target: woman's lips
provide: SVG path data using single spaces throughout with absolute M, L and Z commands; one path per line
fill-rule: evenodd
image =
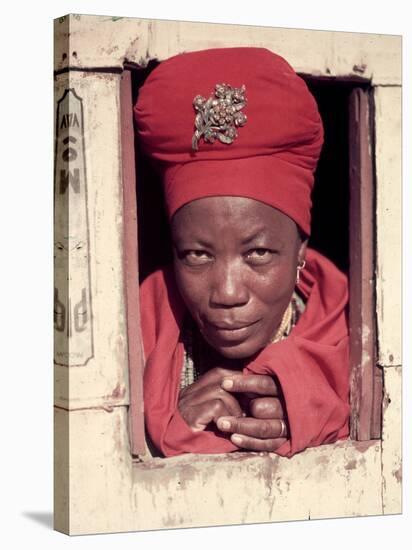
M 254 333 L 255 325 L 260 321 L 254 321 L 250 323 L 219 323 L 217 324 L 209 322 L 206 323 L 206 328 L 208 332 L 211 332 L 217 336 L 219 340 L 232 342 L 245 339 L 250 336 L 253 331 Z

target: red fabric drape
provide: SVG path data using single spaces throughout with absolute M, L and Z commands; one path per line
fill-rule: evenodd
M 345 309 L 348 297 L 346 277 L 328 260 L 314 250 L 307 250 L 306 268 L 302 271 L 300 288 L 307 300 L 306 309 L 288 338 L 263 349 L 257 357 L 245 367 L 244 374 L 252 373 L 276 375 L 281 385 L 285 400 L 290 430 L 290 438 L 276 452 L 280 455 L 289 457 L 309 447 L 332 442 L 348 436 L 349 348 L 348 329 Z M 155 272 L 145 280 L 141 287 L 141 315 L 143 342 L 146 360 L 144 376 L 144 406 L 147 429 L 155 445 L 166 457 L 186 453 L 222 453 L 238 450 L 225 436 L 214 431 L 193 432 L 181 416 L 177 408 L 181 370 L 183 366 L 183 345 L 180 339 L 180 329 L 185 312 L 185 308 L 175 284 L 172 270 L 169 268 Z M 132 409 L 130 414 L 140 414 Z

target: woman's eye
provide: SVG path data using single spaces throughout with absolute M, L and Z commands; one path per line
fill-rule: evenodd
M 180 256 L 187 264 L 193 266 L 206 264 L 211 260 L 211 256 L 206 252 L 202 250 L 188 250 L 183 252 Z
M 273 251 L 263 248 L 257 248 L 247 252 L 246 257 L 249 263 L 258 264 L 264 264 L 270 262 L 273 256 Z

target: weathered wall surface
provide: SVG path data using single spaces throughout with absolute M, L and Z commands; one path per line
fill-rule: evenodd
M 88 213 L 88 227 L 83 231 L 81 226 L 86 223 L 84 219 L 69 220 L 68 235 L 61 235 L 62 243 L 68 242 L 69 253 L 62 260 L 68 277 L 71 293 L 87 284 L 84 280 L 76 280 L 78 258 L 70 255 L 72 249 L 81 239 L 75 236 L 88 233 L 88 261 L 90 268 L 91 305 L 93 326 L 89 338 L 93 338 L 93 352 L 85 365 L 76 366 L 55 365 L 55 404 L 68 409 L 106 405 L 128 404 L 127 346 L 124 301 L 122 244 L 122 193 L 119 134 L 119 87 L 120 75 L 114 74 L 72 72 L 56 76 L 55 91 L 56 106 L 67 88 L 73 90 L 83 104 L 83 120 L 84 162 L 85 173 L 80 182 L 80 186 L 84 191 L 84 200 Z M 76 193 L 74 186 L 70 182 L 65 193 L 70 197 L 61 205 L 56 201 L 56 216 L 65 208 L 70 211 L 80 206 L 72 201 Z M 56 226 L 55 239 L 60 231 Z M 75 362 L 71 353 L 70 364 Z M 80 146 L 77 155 L 81 154 Z
M 375 91 L 376 162 L 377 204 L 377 305 L 378 337 L 378 363 L 383 366 L 398 366 L 402 364 L 401 349 L 401 336 L 402 332 L 401 317 L 401 246 L 402 228 L 401 163 L 401 122 L 402 118 L 401 107 L 401 88 L 397 86 L 391 86 L 383 87 L 379 86 Z
M 400 37 L 225 25 L 216 25 L 73 15 L 56 21 L 55 69 L 76 68 L 56 75 L 56 104 L 67 87 L 74 88 L 84 105 L 84 134 L 89 226 L 89 257 L 93 318 L 94 356 L 82 367 L 55 366 L 56 529 L 76 534 L 297 519 L 399 513 L 401 509 L 401 443 L 400 422 L 401 384 L 400 293 Z M 383 440 L 364 443 L 344 442 L 306 451 L 290 460 L 267 454 L 246 453 L 154 459 L 141 463 L 132 461 L 129 449 L 127 347 L 122 255 L 122 206 L 119 101 L 119 78 L 124 59 L 144 64 L 151 58 L 163 59 L 182 51 L 234 45 L 255 45 L 268 47 L 285 56 L 299 72 L 324 76 L 360 76 L 370 79 L 376 87 L 377 285 L 379 363 L 384 371 Z
M 70 15 L 69 30 L 66 19 L 56 20 L 55 29 L 58 42 L 55 49 L 55 70 L 69 66 L 78 68 L 91 67 L 122 67 L 125 59 L 145 66 L 148 60 L 156 57 L 161 60 L 185 51 L 194 51 L 214 47 L 255 46 L 269 48 L 286 58 L 298 72 L 327 76 L 359 76 L 372 80 L 374 84 L 401 84 L 400 36 L 383 35 L 261 27 L 243 25 L 202 23 L 77 15 Z M 66 38 L 70 31 L 70 48 Z
M 383 508 L 381 493 L 381 443 L 376 441 L 364 443 L 342 442 L 338 444 L 308 450 L 290 460 L 272 454 L 256 453 L 236 453 L 225 455 L 190 455 L 168 459 L 153 459 L 146 463 L 132 462 L 129 450 L 127 427 L 127 408 L 115 407 L 112 412 L 97 409 L 67 412 L 59 410 L 56 414 L 56 428 L 63 431 L 68 421 L 70 436 L 70 472 L 69 487 L 70 501 L 66 503 L 66 516 L 71 534 L 78 534 L 149 529 L 247 523 L 382 514 Z M 63 528 L 63 521 L 55 527 Z
M 375 91 L 375 136 L 377 207 L 376 293 L 378 338 L 378 362 L 383 369 L 384 378 L 383 417 L 382 436 L 383 440 L 382 455 L 382 481 L 384 514 L 398 513 L 401 509 L 402 497 L 402 423 L 401 419 L 402 391 L 401 379 L 402 373 L 402 283 L 401 276 L 402 250 L 401 246 L 402 238 L 401 144 L 402 106 L 401 88 L 397 86 L 378 86 Z

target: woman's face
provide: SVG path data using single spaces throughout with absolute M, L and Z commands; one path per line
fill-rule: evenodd
M 185 303 L 206 341 L 224 357 L 232 359 L 248 358 L 267 345 L 276 333 L 294 289 L 298 262 L 304 259 L 306 244 L 301 242 L 295 222 L 273 207 L 252 199 L 240 197 L 206 197 L 187 204 L 177 211 L 172 220 L 172 236 L 174 248 L 174 266 L 178 287 Z

